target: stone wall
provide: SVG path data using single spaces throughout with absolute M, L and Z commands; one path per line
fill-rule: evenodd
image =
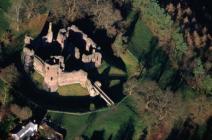
M 79 83 L 82 87 L 87 88 L 87 80 L 88 82 L 87 74 L 86 72 L 82 70 L 70 72 L 63 72 L 63 62 L 59 61 L 57 62 L 59 63 L 52 64 L 48 64 L 48 63 L 43 61 L 42 59 L 35 55 L 34 54 L 33 60 L 34 58 L 33 64 L 34 70 L 40 74 L 44 77 L 44 83 L 45 87 L 48 91 L 53 92 L 57 91 L 58 87 L 67 85 Z M 60 56 L 60 58 L 56 56 L 53 58 L 63 60 Z
M 93 62 L 95 65 L 95 67 L 97 67 L 101 66 L 101 61 L 102 57 L 101 53 L 97 52 L 95 52 L 89 55 L 87 55 L 83 54 L 82 57 L 82 62 L 85 63 L 89 63 Z M 76 57 L 76 54 L 75 55 Z
M 45 62 L 40 58 L 38 56 L 34 55 L 34 59 L 33 66 L 34 70 L 35 70 L 40 74 L 43 76 L 44 76 L 45 70 Z

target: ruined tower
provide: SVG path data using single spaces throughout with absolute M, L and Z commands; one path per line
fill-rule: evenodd
M 46 39 L 46 42 L 51 43 L 52 43 L 53 37 L 52 27 L 52 23 L 50 21 L 47 35 L 42 38 Z

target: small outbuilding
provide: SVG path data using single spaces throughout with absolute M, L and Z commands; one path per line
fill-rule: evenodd
M 12 133 L 12 138 L 15 140 L 31 139 L 30 138 L 30 137 L 34 136 L 37 131 L 38 131 L 38 124 L 35 124 L 31 122 L 30 121 L 27 125 L 20 127 L 19 128 L 14 130 Z

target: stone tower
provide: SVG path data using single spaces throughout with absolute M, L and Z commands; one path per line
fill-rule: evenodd
M 63 69 L 64 69 L 63 67 L 64 63 L 63 65 L 63 59 L 55 57 L 51 58 L 48 63 L 45 63 L 44 69 L 45 73 L 44 78 L 44 84 L 49 92 L 54 92 L 58 89 L 59 83 L 58 83 L 59 81 L 58 80 L 60 76 Z
M 52 43 L 53 37 L 52 27 L 52 23 L 50 21 L 47 35 L 42 38 L 46 39 L 46 42 L 51 43 Z

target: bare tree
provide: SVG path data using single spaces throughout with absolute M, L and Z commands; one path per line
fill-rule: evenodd
M 194 42 L 195 47 L 200 48 L 201 46 L 201 40 L 200 36 L 196 30 L 193 32 L 193 36 Z
M 27 19 L 28 19 L 32 18 L 40 13 L 40 9 L 42 6 L 42 8 L 46 7 L 46 5 L 45 1 L 37 0 L 24 0 L 23 3 L 22 13 L 26 16 L 23 16 Z
M 171 15 L 173 15 L 175 11 L 175 8 L 173 4 L 171 3 L 169 3 L 166 7 L 166 11 Z
M 23 0 L 13 0 L 12 3 L 12 7 L 11 7 L 9 12 L 7 16 L 8 16 L 9 20 L 10 18 L 13 23 L 14 21 L 16 31 L 19 31 L 20 29 L 21 15 L 21 9 L 23 5 L 21 4 L 23 4 Z
M 112 35 L 116 34 L 116 31 L 113 26 L 114 24 L 122 19 L 120 12 L 121 11 L 117 11 L 119 10 L 113 8 L 113 5 L 111 1 L 106 1 L 102 2 L 98 2 L 98 3 L 93 5 L 92 7 L 92 11 L 93 15 L 96 15 L 93 18 L 94 23 L 98 26 L 96 27 L 103 28 L 107 29 L 108 33 L 108 35 Z
M 28 107 L 21 107 L 15 104 L 11 104 L 10 107 L 10 111 L 17 116 L 20 120 L 24 120 L 28 119 L 32 116 L 32 112 L 30 108 Z
M 136 98 L 140 98 L 144 101 L 138 101 L 141 102 L 145 101 L 144 102 L 144 107 L 145 111 L 151 113 L 152 115 L 155 119 L 155 124 L 159 124 L 161 122 L 165 120 L 171 120 L 175 118 L 177 114 L 175 114 L 176 108 L 178 107 L 180 100 L 180 98 L 176 95 L 175 95 L 170 91 L 162 91 L 156 82 L 152 81 L 146 81 L 141 83 L 139 82 L 135 79 L 130 79 L 124 86 L 124 93 L 128 93 L 130 95 L 138 94 L 141 96 Z M 141 110 L 143 110 L 141 106 L 137 109 L 141 108 Z
M 124 85 L 124 94 L 127 95 L 131 95 L 138 92 L 139 90 L 138 81 L 134 78 L 132 78 L 128 80 Z

